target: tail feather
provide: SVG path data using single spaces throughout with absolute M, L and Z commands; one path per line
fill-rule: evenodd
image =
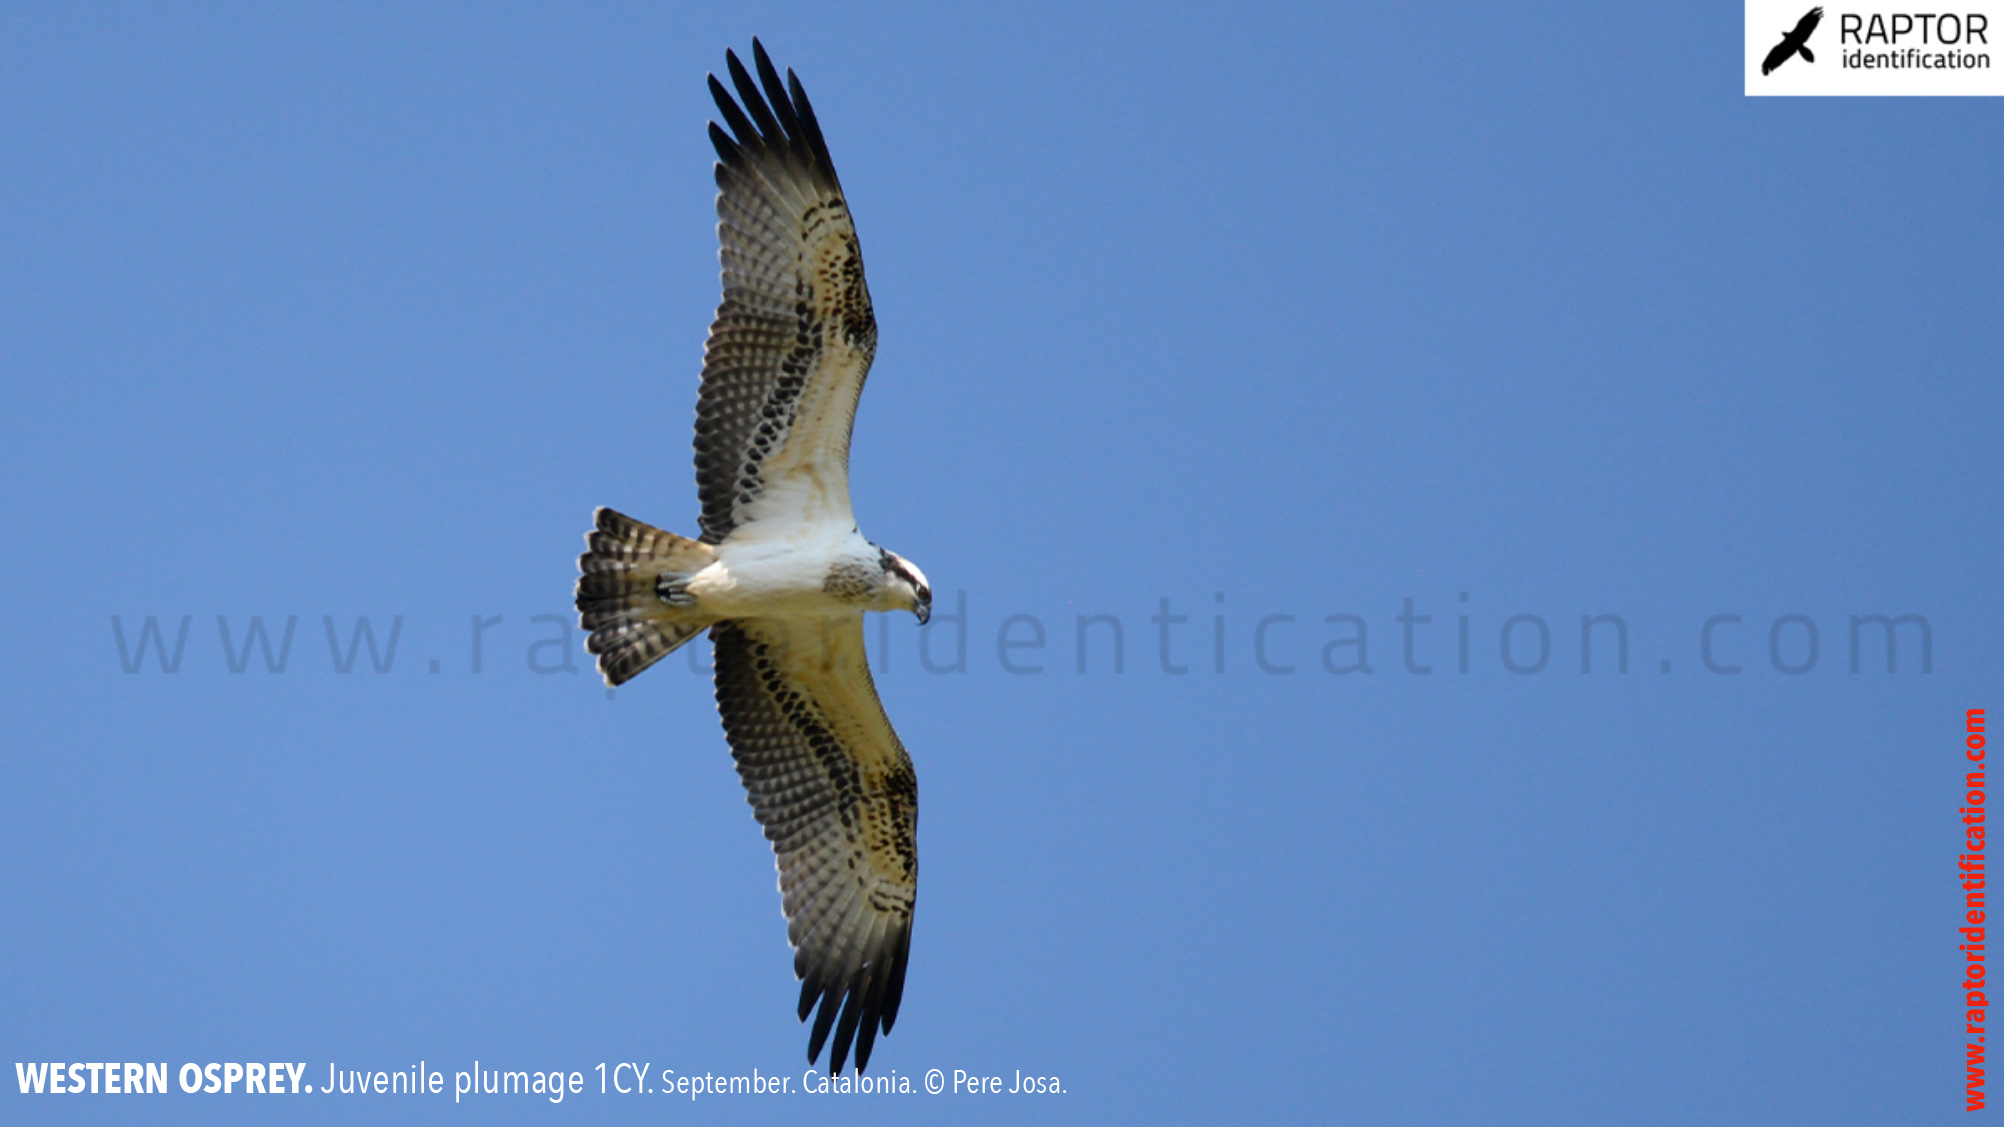
M 575 592 L 581 627 L 589 633 L 586 650 L 598 656 L 598 668 L 608 685 L 622 684 L 711 625 L 689 602 L 675 597 L 681 583 L 715 559 L 713 547 L 651 526 L 604 507 L 595 512 L 595 530 L 587 534 L 588 550 L 579 557 L 580 576 Z

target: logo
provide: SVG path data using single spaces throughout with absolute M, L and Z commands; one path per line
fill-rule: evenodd
M 2004 96 L 2004 0 L 1955 0 L 1949 5 L 1920 5 L 1907 0 L 1744 0 L 1743 89 L 1747 96 Z
M 1806 63 L 1815 63 L 1815 57 L 1806 44 L 1822 20 L 1823 8 L 1817 7 L 1812 9 L 1800 19 L 1792 30 L 1784 33 L 1782 41 L 1770 50 L 1763 61 L 1761 72 L 1765 77 L 1799 53 Z

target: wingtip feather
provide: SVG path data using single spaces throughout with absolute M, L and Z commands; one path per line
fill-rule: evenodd
M 839 997 L 837 986 L 829 986 L 820 997 L 820 1007 L 810 1034 L 808 1057 L 810 1064 L 815 1063 L 838 1013 Z M 840 1070 L 831 1068 L 831 1074 Z

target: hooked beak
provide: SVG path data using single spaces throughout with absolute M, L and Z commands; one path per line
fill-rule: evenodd
M 930 621 L 931 603 L 929 599 L 916 605 L 914 609 L 919 625 L 924 626 Z

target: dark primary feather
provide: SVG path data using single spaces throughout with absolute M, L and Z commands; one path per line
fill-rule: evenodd
M 916 883 L 916 784 L 910 761 L 882 711 L 863 658 L 861 614 L 839 621 L 740 619 L 714 626 L 716 694 L 723 723 L 749 801 L 774 848 L 797 976 L 804 980 L 797 1013 L 803 1021 L 816 1010 L 807 1057 L 813 1063 L 832 1033 L 830 1072 L 841 1072 L 853 1043 L 858 1071 L 866 1067 L 878 1031 L 889 1033 L 898 1013 L 907 966 Z
M 728 88 L 712 74 L 708 84 L 725 125 L 711 124 L 708 132 L 719 157 L 716 173 L 724 293 L 710 332 L 697 411 L 695 450 L 702 541 L 717 544 L 735 528 L 765 489 L 767 464 L 786 448 L 798 409 L 819 394 L 846 395 L 849 414 L 874 351 L 875 328 L 852 222 L 817 120 L 796 75 L 782 79 L 761 45 L 754 41 L 756 80 L 734 53 L 727 53 Z M 846 434 L 841 445 L 846 473 Z

